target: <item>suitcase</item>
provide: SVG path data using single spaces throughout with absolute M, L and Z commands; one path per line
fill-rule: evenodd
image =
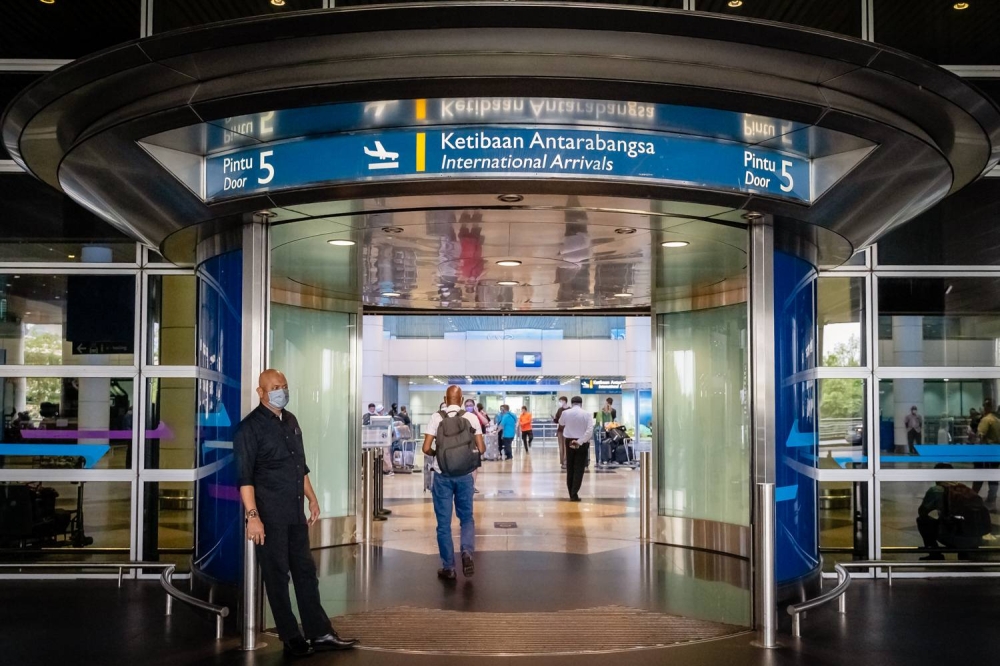
M 482 459 L 490 461 L 500 460 L 501 458 L 499 447 L 499 437 L 497 433 L 488 433 L 484 435 L 484 441 L 486 449 Z

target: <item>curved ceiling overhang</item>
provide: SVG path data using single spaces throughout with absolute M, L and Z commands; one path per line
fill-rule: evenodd
M 2 138 L 13 157 L 29 171 L 145 243 L 162 247 L 175 260 L 191 260 L 197 238 L 244 222 L 255 211 L 333 200 L 369 200 L 404 195 L 433 196 L 514 192 L 526 195 L 576 194 L 710 203 L 773 215 L 779 243 L 817 263 L 835 263 L 984 173 L 1000 160 L 1000 114 L 992 103 L 955 75 L 918 58 L 871 43 L 787 25 L 700 13 L 618 6 L 490 2 L 382 6 L 308 12 L 231 22 L 164 34 L 116 47 L 72 63 L 29 87 L 5 113 Z M 509 96 L 616 100 L 701 107 L 772 117 L 864 140 L 878 147 L 819 198 L 807 203 L 710 188 L 607 180 L 515 178 L 476 181 L 461 179 L 323 184 L 208 203 L 167 172 L 138 142 L 151 136 L 221 118 L 324 104 L 365 101 Z

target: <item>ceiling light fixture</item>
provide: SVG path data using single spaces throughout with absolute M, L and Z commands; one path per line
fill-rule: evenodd
M 509 280 L 503 280 L 496 283 L 500 286 L 518 286 L 520 282 Z
M 518 203 L 524 200 L 523 195 L 515 194 L 504 194 L 497 197 L 498 200 L 504 203 Z
M 688 241 L 668 241 L 661 243 L 661 247 L 666 248 L 679 248 L 684 247 L 689 245 Z
M 346 239 L 334 239 L 327 242 L 332 246 L 345 247 L 349 246 L 353 246 L 357 243 L 354 241 Z
M 620 292 L 622 293 L 618 293 L 614 294 L 614 297 L 621 298 L 632 298 L 634 294 L 627 292 Z
M 384 233 L 391 234 L 401 234 L 404 230 L 400 227 L 387 226 L 389 227 L 383 227 L 382 230 Z
M 522 261 L 511 259 L 506 260 L 501 260 L 496 262 L 497 265 L 505 267 L 517 267 L 522 265 Z
M 727 5 L 731 8 L 738 8 L 742 6 L 744 1 L 740 0 L 730 0 Z
M 282 7 L 286 4 L 285 0 L 270 0 L 270 3 L 274 6 L 278 7 Z
M 385 298 L 397 298 L 401 296 L 401 294 L 397 292 L 387 291 L 389 292 L 384 292 L 380 295 Z
M 41 4 L 46 4 L 51 5 L 55 4 L 55 0 L 39 0 L 43 3 Z
M 621 235 L 630 235 L 636 233 L 636 229 L 623 227 L 624 228 L 619 228 L 615 230 L 615 233 Z
M 963 10 L 968 9 L 970 5 L 969 4 L 968 2 L 958 2 L 953 5 L 954 10 Z
M 67 255 L 67 258 L 71 259 L 75 259 L 76 257 L 76 255 L 74 254 L 71 254 Z

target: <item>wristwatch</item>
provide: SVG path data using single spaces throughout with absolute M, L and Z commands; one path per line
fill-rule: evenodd
M 259 516 L 258 511 L 255 509 L 251 509 L 251 510 L 247 512 L 246 516 L 247 520 L 251 519 L 256 518 Z

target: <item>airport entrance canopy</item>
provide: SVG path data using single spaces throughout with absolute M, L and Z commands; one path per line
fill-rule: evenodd
M 834 265 L 997 164 L 1000 113 L 972 87 L 940 67 L 876 44 L 781 24 L 696 13 L 617 6 L 485 2 L 371 7 L 300 13 L 217 24 L 150 37 L 76 61 L 34 84 L 15 101 L 4 118 L 3 139 L 13 158 L 32 173 L 177 262 L 194 262 L 199 245 L 264 213 L 271 222 L 310 219 L 339 207 L 352 215 L 383 214 L 402 196 L 409 211 L 450 206 L 446 198 L 461 198 L 463 208 L 573 209 L 581 197 L 653 219 L 684 204 L 686 217 L 744 223 L 747 216 L 767 215 L 773 222 L 777 245 L 817 265 Z

